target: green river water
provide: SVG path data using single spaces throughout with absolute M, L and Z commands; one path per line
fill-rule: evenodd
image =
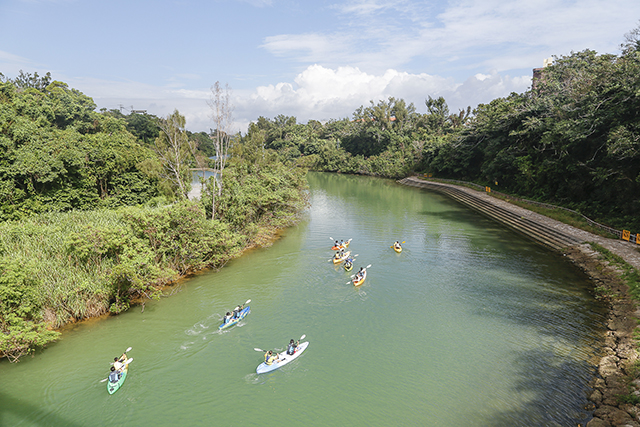
M 234 425 L 379 426 L 574 426 L 591 418 L 585 409 L 589 381 L 596 373 L 591 361 L 598 355 L 604 331 L 605 308 L 594 300 L 586 277 L 558 255 L 436 193 L 398 185 L 394 181 L 363 177 L 310 173 L 311 208 L 299 225 L 286 230 L 271 247 L 250 251 L 217 272 L 204 272 L 171 288 L 174 295 L 133 308 L 122 315 L 80 323 L 66 329 L 60 341 L 16 364 L 0 363 L 0 426 L 227 426 Z M 254 371 L 264 356 L 253 348 L 283 349 L 288 341 L 304 334 L 311 345 L 297 360 L 269 374 L 257 375 Z M 348 283 L 350 274 L 329 262 L 331 239 L 353 239 L 350 249 L 357 255 L 355 269 L 371 263 L 366 282 L 358 289 Z M 104 382 L 111 360 L 131 345 L 133 360 L 124 387 L 109 396 Z M 224 312 L 250 298 L 251 313 L 236 326 L 221 333 L 217 327 Z M 403 253 L 397 255 L 389 246 L 396 240 L 405 241 Z

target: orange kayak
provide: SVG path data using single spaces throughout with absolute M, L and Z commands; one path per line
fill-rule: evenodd
M 344 242 L 340 245 L 341 244 L 332 246 L 332 250 L 338 250 L 346 248 L 349 246 L 350 242 L 353 239 L 349 239 L 349 240 Z

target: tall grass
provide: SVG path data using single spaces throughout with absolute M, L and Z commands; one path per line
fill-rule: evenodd
M 35 281 L 39 284 L 35 289 L 39 305 L 47 310 L 46 320 L 54 327 L 58 327 L 70 321 L 93 316 L 108 310 L 108 301 L 104 297 L 110 294 L 106 278 L 113 265 L 112 259 L 99 260 L 89 265 L 78 266 L 68 253 L 67 239 L 70 233 L 80 233 L 88 226 L 110 228 L 124 227 L 125 225 L 116 211 L 100 210 L 98 211 L 76 211 L 65 213 L 47 213 L 20 221 L 11 221 L 0 224 L 0 256 L 19 261 L 22 264 L 29 264 Z M 51 312 L 55 312 L 55 318 L 51 318 Z
M 593 242 L 589 242 L 593 249 L 600 253 L 603 259 L 620 268 L 623 272 L 621 277 L 624 282 L 629 288 L 629 292 L 635 301 L 640 302 L 640 272 L 618 255 L 613 253 L 607 249 Z

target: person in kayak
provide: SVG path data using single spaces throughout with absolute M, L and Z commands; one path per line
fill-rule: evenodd
M 111 371 L 108 378 L 110 380 L 108 381 L 114 383 L 116 382 L 120 379 L 121 375 L 116 369 L 113 365 L 111 368 Z
M 394 247 L 397 249 L 401 249 L 401 246 L 399 242 L 397 240 L 394 244 Z
M 299 344 L 299 341 L 295 343 L 293 339 L 291 339 L 289 344 L 288 345 L 287 352 L 285 352 L 289 355 L 293 355 L 295 352 L 295 351 Z
M 279 354 L 275 354 L 270 350 L 265 353 L 265 362 L 268 366 L 269 365 L 273 364 L 274 360 L 276 363 L 279 359 Z
M 124 363 L 127 359 L 127 356 L 124 352 L 120 358 L 116 357 L 114 359 L 113 367 L 114 367 L 116 371 L 121 371 L 124 367 Z
M 244 309 L 244 304 L 242 304 L 235 307 L 233 313 L 233 319 L 235 319 L 239 317 L 239 313 Z
M 359 271 L 356 273 L 354 281 L 359 281 L 364 275 L 365 270 L 362 266 Z
M 344 267 L 347 271 L 351 269 L 353 265 L 353 260 L 352 258 L 348 258 L 345 262 L 345 263 Z
M 342 250 L 338 251 L 337 251 L 334 257 L 336 260 L 341 258 L 342 254 L 342 252 L 341 254 Z
M 223 324 L 226 324 L 232 317 L 232 316 L 230 312 L 227 312 L 223 317 Z

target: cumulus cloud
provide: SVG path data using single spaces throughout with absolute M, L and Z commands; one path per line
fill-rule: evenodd
M 496 98 L 507 96 L 512 92 L 524 92 L 530 87 L 531 75 L 511 77 L 494 71 L 469 77 L 462 84 L 451 78 L 423 73 L 415 74 L 390 69 L 380 74 L 367 73 L 355 67 L 340 67 L 333 69 L 313 64 L 297 75 L 292 81 L 258 87 L 252 90 L 232 91 L 232 103 L 234 107 L 234 129 L 245 133 L 249 123 L 261 116 L 272 119 L 280 114 L 296 117 L 301 124 L 311 119 L 323 121 L 331 119 L 350 118 L 355 110 L 360 106 L 394 97 L 414 104 L 418 112 L 426 113 L 425 100 L 429 97 L 444 96 L 452 112 L 469 107 L 475 108 L 479 103 L 487 103 Z M 208 131 L 213 126 L 210 109 L 207 103 L 210 96 L 210 90 L 169 90 L 165 88 L 146 87 L 144 91 L 134 91 L 128 82 L 121 86 L 116 82 L 112 82 L 100 90 L 87 91 L 84 87 L 74 86 L 92 95 L 98 106 L 106 108 L 143 109 L 154 115 L 165 116 L 177 108 L 186 117 L 188 129 L 195 132 Z M 122 95 L 114 98 L 113 93 Z
M 259 87 L 253 92 L 234 98 L 237 116 L 240 122 L 254 121 L 260 116 L 272 118 L 279 114 L 294 116 L 302 123 L 312 119 L 319 120 L 338 119 L 348 117 L 361 105 L 369 106 L 369 101 L 377 102 L 391 97 L 400 98 L 413 103 L 419 112 L 426 112 L 425 103 L 426 98 L 444 96 L 452 111 L 489 102 L 495 98 L 506 96 L 513 92 L 525 92 L 530 85 L 531 76 L 510 77 L 501 75 L 497 72 L 485 75 L 472 76 L 462 83 L 458 83 L 450 78 L 425 74 L 412 74 L 391 69 L 378 76 L 364 72 L 355 67 L 342 67 L 331 69 L 313 64 L 297 76 L 294 81 Z

